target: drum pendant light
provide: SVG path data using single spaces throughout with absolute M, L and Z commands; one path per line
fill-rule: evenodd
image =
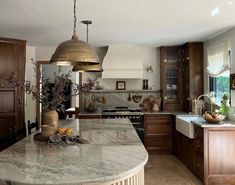
M 72 70 L 74 72 L 102 72 L 103 70 L 101 64 L 91 65 L 83 65 L 78 64 L 74 65 L 74 66 Z M 86 24 L 87 41 L 87 43 L 89 42 L 88 33 L 88 27 L 91 23 L 92 25 L 92 21 L 88 20 L 83 20 L 85 21 L 80 21 L 84 24 Z
M 96 54 L 91 46 L 86 42 L 79 40 L 79 39 L 76 32 L 76 24 L 77 20 L 76 13 L 76 0 L 74 0 L 74 5 L 73 10 L 74 16 L 73 35 L 71 40 L 68 40 L 63 42 L 58 45 L 54 53 L 51 58 L 50 62 L 54 64 L 65 66 L 70 65 L 83 65 L 87 66 L 99 64 L 99 60 Z

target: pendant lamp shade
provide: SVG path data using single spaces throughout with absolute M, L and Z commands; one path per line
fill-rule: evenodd
M 96 64 L 98 65 L 86 65 L 88 66 L 84 65 L 75 65 L 72 70 L 74 72 L 103 72 L 103 68 L 102 68 L 101 64 Z
M 75 65 L 74 66 L 72 70 L 74 72 L 103 72 L 103 69 L 101 63 L 94 65 L 83 65 L 79 64 Z M 84 24 L 86 24 L 87 28 L 87 45 L 88 43 L 88 26 L 93 23 L 92 22 L 91 20 L 83 20 L 85 21 L 80 21 Z
M 72 66 L 79 65 L 92 65 L 99 64 L 99 60 L 97 56 L 91 46 L 86 42 L 79 40 L 79 39 L 76 33 L 76 24 L 77 20 L 76 13 L 76 0 L 74 0 L 74 5 L 73 10 L 74 16 L 73 21 L 74 19 L 73 31 L 73 35 L 71 40 L 69 40 L 65 41 L 58 45 L 54 53 L 51 58 L 50 62 L 54 64 L 65 66 L 70 65 L 74 65 Z
M 96 54 L 90 45 L 86 42 L 79 40 L 77 36 L 73 36 L 71 40 L 69 40 L 65 41 L 58 45 L 54 53 L 51 58 L 50 62 L 55 64 L 64 66 L 69 65 L 74 65 L 72 66 L 79 65 L 94 65 L 99 64 L 99 60 Z

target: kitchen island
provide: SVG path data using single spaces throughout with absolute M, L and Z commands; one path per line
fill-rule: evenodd
M 0 153 L 0 184 L 25 185 L 43 184 L 52 185 L 58 184 L 63 185 L 79 185 L 83 184 L 96 185 L 102 184 L 109 185 L 119 183 L 123 185 L 144 185 L 144 167 L 148 159 L 148 155 L 144 147 L 129 120 L 125 119 L 103 119 L 81 120 L 80 119 L 61 121 L 61 126 L 73 128 L 75 134 L 79 134 L 81 138 L 87 141 L 87 144 L 65 145 L 50 145 L 46 142 L 34 141 L 33 135 L 22 140 Z

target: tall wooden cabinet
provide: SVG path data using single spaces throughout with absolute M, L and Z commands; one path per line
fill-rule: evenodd
M 191 42 L 180 46 L 166 47 L 161 47 L 160 50 L 161 82 L 161 88 L 163 92 L 163 110 L 177 110 L 189 112 L 191 111 L 191 100 L 196 98 L 203 93 L 203 42 L 197 42 L 191 43 Z
M 194 42 L 192 43 L 186 43 L 183 47 L 183 56 L 182 67 L 183 73 L 182 71 L 183 81 L 183 110 L 187 112 L 191 112 L 192 111 L 191 106 L 191 102 L 204 92 L 203 87 L 203 58 L 203 43 L 201 42 Z
M 12 139 L 13 132 L 18 129 L 24 128 L 24 91 L 22 88 L 14 87 L 10 86 L 4 79 L 0 78 L 0 150 L 6 147 L 10 144 L 10 140 Z M 20 80 L 25 80 L 25 71 L 26 45 L 26 41 L 19 40 L 13 39 L 0 38 L 0 76 L 9 76 L 13 71 Z

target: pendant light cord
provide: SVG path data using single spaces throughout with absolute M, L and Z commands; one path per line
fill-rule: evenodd
M 89 24 L 86 24 L 86 28 L 87 36 L 87 44 L 89 40 L 88 39 L 88 28 Z
M 73 10 L 74 16 L 74 21 L 73 32 L 73 36 L 76 36 L 77 35 L 76 28 L 77 19 L 76 14 L 76 0 L 74 0 L 74 6 Z
M 86 40 L 88 44 L 89 41 L 89 25 L 93 23 L 92 22 L 91 20 L 84 20 L 80 22 L 84 23 L 82 24 L 86 24 Z

